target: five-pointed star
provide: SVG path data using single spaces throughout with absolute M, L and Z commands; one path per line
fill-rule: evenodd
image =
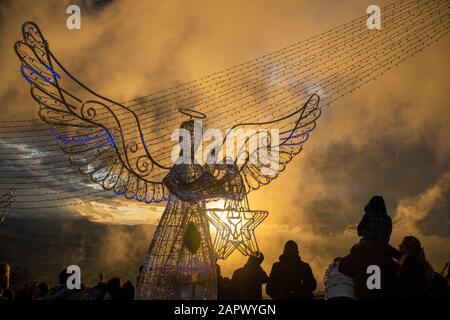
M 248 210 L 222 209 L 211 209 L 209 212 L 209 218 L 217 232 L 214 241 L 214 247 L 217 257 L 221 259 L 225 259 L 237 248 L 243 255 L 250 255 L 258 251 L 258 247 L 255 234 L 255 228 L 268 216 L 268 211 Z

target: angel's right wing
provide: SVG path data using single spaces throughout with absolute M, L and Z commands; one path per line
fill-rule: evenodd
M 216 176 L 220 176 L 231 169 L 239 173 L 246 193 L 259 188 L 263 185 L 267 185 L 279 175 L 296 154 L 300 153 L 311 132 L 315 129 L 317 120 L 322 113 L 319 107 L 320 97 L 316 94 L 312 94 L 302 106 L 287 116 L 267 122 L 257 123 L 242 123 L 232 127 L 219 145 L 214 146 L 213 152 L 208 155 L 210 162 L 214 163 L 223 157 L 222 164 L 212 164 L 206 167 Z M 236 133 L 241 136 L 237 151 L 230 159 L 227 154 L 228 145 L 233 145 Z M 240 131 L 235 129 L 245 129 Z
M 31 95 L 40 105 L 39 115 L 46 123 L 50 124 L 53 136 L 60 141 L 61 149 L 68 155 L 70 162 L 78 167 L 81 173 L 88 175 L 105 189 L 145 202 L 157 202 L 168 199 L 168 191 L 161 181 L 170 168 L 160 164 L 149 152 L 139 120 L 136 114 L 125 106 L 97 94 L 73 77 L 56 58 L 50 50 L 48 44 L 37 26 L 29 21 L 22 26 L 23 39 L 15 44 L 15 51 L 21 62 L 20 73 L 31 85 Z M 69 86 L 76 89 L 69 91 Z
M 238 165 L 247 193 L 269 183 L 273 180 L 278 177 L 279 173 L 283 171 L 291 160 L 302 151 L 305 143 L 309 138 L 311 133 L 316 128 L 316 122 L 322 113 L 319 107 L 320 97 L 316 94 L 312 94 L 300 108 L 289 115 L 266 123 L 253 124 L 249 125 L 245 124 L 241 126 L 256 126 L 257 129 L 267 133 L 266 142 L 263 142 L 254 149 L 246 142 L 244 146 L 238 154 L 235 160 Z M 276 129 L 276 134 L 272 133 L 271 129 Z

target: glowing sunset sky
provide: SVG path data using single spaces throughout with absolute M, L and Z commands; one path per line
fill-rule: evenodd
M 450 39 L 448 35 L 443 40 L 351 95 L 340 100 L 325 110 L 304 150 L 274 182 L 250 195 L 250 204 L 255 209 L 268 210 L 270 214 L 257 231 L 258 242 L 266 258 L 263 265 L 268 273 L 272 263 L 277 260 L 285 241 L 291 239 L 298 241 L 302 258 L 311 264 L 317 280 L 321 284 L 324 270 L 334 257 L 346 255 L 352 244 L 358 241 L 354 228 L 362 216 L 364 204 L 375 194 L 384 196 L 394 227 L 391 244 L 397 246 L 403 236 L 413 234 L 421 240 L 428 258 L 438 272 L 449 259 L 450 245 L 450 69 L 449 55 Z M 21 38 L 20 29 L 23 22 L 34 21 L 39 24 L 55 53 L 72 72 L 103 94 L 117 101 L 125 101 L 208 74 L 273 51 L 322 32 L 365 14 L 367 6 L 374 1 L 351 0 L 289 1 L 114 1 L 104 6 L 88 6 L 89 1 L 81 1 L 82 13 L 82 30 L 69 31 L 65 26 L 67 1 L 21 1 L 3 1 L 0 5 L 0 91 L 1 120 L 38 119 L 37 106 L 29 94 L 29 88 L 18 72 L 19 63 L 12 48 L 15 41 Z M 96 221 L 120 223 L 156 223 L 162 211 L 162 206 L 146 206 L 118 198 L 112 201 L 54 210 L 42 210 L 37 214 L 84 215 Z M 221 264 L 226 276 L 245 260 L 237 253 Z M 376 1 L 382 7 L 392 1 Z M 19 216 L 22 212 L 13 210 L 11 214 Z

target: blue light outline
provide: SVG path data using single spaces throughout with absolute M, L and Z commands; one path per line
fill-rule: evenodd
M 87 137 L 78 139 L 72 138 L 69 139 L 57 134 L 55 127 L 51 127 L 51 131 L 54 138 L 64 143 L 84 143 L 92 141 L 108 136 L 108 140 L 96 146 L 97 148 L 111 143 L 116 150 L 118 149 L 117 145 L 113 137 L 108 129 L 104 129 L 105 133 L 92 137 Z M 28 82 L 33 85 L 36 83 L 26 74 L 24 69 L 28 69 L 31 73 L 36 75 L 47 83 L 55 85 L 57 83 L 56 78 L 61 79 L 61 76 L 54 70 L 52 66 L 46 65 L 44 62 L 43 64 L 46 68 L 52 75 L 54 83 L 48 78 L 43 75 L 38 71 L 32 67 L 28 65 L 22 64 L 19 70 L 23 78 Z M 156 193 L 153 193 L 152 197 L 149 201 L 147 198 L 147 191 L 142 199 L 138 197 L 137 193 L 130 197 L 125 192 L 112 190 L 116 195 L 123 196 L 130 200 L 135 199 L 141 202 L 144 202 L 148 204 L 153 203 L 159 203 L 163 201 L 171 199 L 170 193 L 167 198 L 164 194 L 161 199 L 157 200 L 155 198 Z M 144 136 L 141 132 L 141 139 L 144 144 L 146 144 L 145 141 Z
M 296 146 L 304 144 L 309 138 L 309 134 L 313 131 L 314 128 L 312 128 L 302 133 L 288 137 L 281 138 L 279 139 L 285 141 L 279 145 L 284 146 Z M 303 140 L 297 143 L 284 143 L 289 141 L 291 141 L 290 140 L 298 137 L 302 137 L 303 136 L 307 137 Z M 294 132 L 300 129 L 301 128 L 297 127 L 286 131 L 281 132 L 280 135 L 286 134 L 287 133 Z
M 105 133 L 103 134 L 92 137 L 87 137 L 78 139 L 70 138 L 71 139 L 66 138 L 61 135 L 57 134 L 55 130 L 55 127 L 52 127 L 51 130 L 53 137 L 58 140 L 64 143 L 85 143 L 93 141 L 100 138 L 108 136 L 108 140 L 96 146 L 99 147 L 106 145 L 110 143 L 117 149 L 117 146 L 114 139 L 109 131 L 110 130 L 104 129 Z
M 56 82 L 56 78 L 61 78 L 59 74 L 52 67 L 45 64 L 43 65 L 47 68 L 46 69 L 50 71 L 54 80 L 55 80 L 55 83 L 52 82 L 50 78 L 48 78 L 43 75 L 38 71 L 32 67 L 31 66 L 22 64 L 20 68 L 20 72 L 22 76 L 23 77 L 31 84 L 35 84 L 24 71 L 24 68 L 27 69 L 40 78 L 46 82 L 51 84 L 55 84 Z

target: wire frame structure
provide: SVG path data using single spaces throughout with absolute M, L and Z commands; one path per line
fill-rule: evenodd
M 203 136 L 202 131 L 196 132 L 196 120 L 206 120 L 206 115 L 196 110 L 181 108 L 180 113 L 191 118 L 181 123 L 180 129 L 188 132 L 190 139 L 190 160 L 186 163 L 176 161 L 170 166 L 162 164 L 154 156 L 148 145 L 139 116 L 130 108 L 97 94 L 79 81 L 57 60 L 36 24 L 28 22 L 23 25 L 23 39 L 15 44 L 15 51 L 21 62 L 20 71 L 25 80 L 31 84 L 31 95 L 40 105 L 39 116 L 50 125 L 52 134 L 60 143 L 61 150 L 67 154 L 71 163 L 79 168 L 80 173 L 90 176 L 92 181 L 117 194 L 148 203 L 169 200 L 151 243 L 137 289 L 136 299 L 216 299 L 216 255 L 211 241 L 205 201 L 220 198 L 241 202 L 250 191 L 275 179 L 302 147 L 316 126 L 316 120 L 320 117 L 319 96 L 314 94 L 289 114 L 280 118 L 262 122 L 242 122 L 232 125 L 223 138 L 218 140 L 204 161 L 199 163 L 195 157 L 196 151 Z M 231 157 L 221 152 L 229 142 L 234 144 L 233 130 L 238 128 L 250 129 L 250 135 L 243 140 L 238 152 Z M 252 246 L 245 247 L 246 241 L 237 247 L 245 254 L 251 253 Z M 263 140 L 254 145 L 257 129 L 265 133 Z M 270 128 L 287 126 L 287 130 L 273 134 Z M 78 93 L 67 91 L 66 86 L 80 86 Z M 240 232 L 248 232 L 245 226 Z
M 0 201 L 0 223 L 4 222 L 5 219 L 7 214 L 12 207 L 14 207 L 16 200 L 16 194 L 14 189 L 11 189 L 11 190 L 1 196 Z
M 268 216 L 268 212 L 261 210 L 251 210 L 249 206 L 247 196 L 243 201 L 229 200 L 225 201 L 224 208 L 211 208 L 207 210 L 210 221 L 215 230 L 215 235 L 213 243 L 214 250 L 217 259 L 227 259 L 236 249 L 247 257 L 260 251 L 256 240 L 255 231 L 256 227 Z
M 200 201 L 193 203 L 182 201 L 175 196 L 171 196 L 152 240 L 148 254 L 145 260 L 136 293 L 137 299 L 194 299 L 198 300 L 213 299 L 217 298 L 215 256 L 211 242 L 208 221 L 206 214 L 205 201 Z
M 321 97 L 321 109 L 329 106 L 408 61 L 448 35 L 450 21 L 449 0 L 399 0 L 382 7 L 382 29 L 370 31 L 367 27 L 368 15 L 363 15 L 311 37 L 277 50 L 185 83 L 118 104 L 99 98 L 55 58 L 48 44 L 34 23 L 26 23 L 23 28 L 23 39 L 16 44 L 16 51 L 23 63 L 19 71 L 32 86 L 32 95 L 40 106 L 39 114 L 42 119 L 0 121 L 0 194 L 11 188 L 21 189 L 15 210 L 33 210 L 39 208 L 56 208 L 96 201 L 108 202 L 115 197 L 115 193 L 124 194 L 124 186 L 113 179 L 103 180 L 101 174 L 96 177 L 106 188 L 95 188 L 90 180 L 92 172 L 84 169 L 89 166 L 83 157 L 87 155 L 91 161 L 95 154 L 91 149 L 100 144 L 98 156 L 106 157 L 105 153 L 114 142 L 119 151 L 130 142 L 129 148 L 137 151 L 129 155 L 130 169 L 130 183 L 135 183 L 134 173 L 139 171 L 135 162 L 140 157 L 139 168 L 148 174 L 145 178 L 154 182 L 141 187 L 140 196 L 133 198 L 144 203 L 168 200 L 166 190 L 160 183 L 171 166 L 171 150 L 175 142 L 170 141 L 170 134 L 184 120 L 184 115 L 178 112 L 178 108 L 193 109 L 208 115 L 204 126 L 224 130 L 243 122 L 263 122 L 281 118 L 297 109 L 314 93 Z M 150 160 L 140 140 L 142 133 L 153 160 L 167 169 L 161 168 Z M 276 125 L 281 131 L 290 130 L 293 124 L 287 121 Z M 252 180 L 253 184 L 246 190 L 252 191 L 268 182 Z M 85 143 L 90 153 L 71 155 L 81 150 L 80 142 Z M 114 169 L 121 180 L 127 180 L 121 174 L 119 162 Z M 85 101 L 83 111 L 89 123 L 84 122 L 80 106 Z M 60 149 L 64 149 L 74 166 L 69 167 L 67 157 Z M 61 89 L 62 98 L 57 88 L 53 86 L 56 82 Z M 33 175 L 25 169 L 33 165 Z M 136 126 L 136 116 L 139 120 L 141 130 Z M 134 193 L 128 189 L 127 197 L 132 197 Z M 63 105 L 70 105 L 71 113 Z M 110 159 L 118 160 L 112 153 Z M 85 174 L 80 176 L 80 167 Z
M 368 31 L 365 16 L 315 37 L 223 71 L 128 103 L 120 103 L 95 92 L 71 73 L 57 58 L 37 25 L 27 21 L 22 28 L 22 39 L 15 44 L 14 49 L 20 61 L 19 72 L 31 87 L 31 95 L 39 106 L 39 116 L 46 125 L 35 130 L 43 130 L 55 140 L 70 162 L 78 171 L 104 190 L 145 203 L 168 202 L 152 241 L 137 288 L 137 299 L 216 299 L 215 262 L 217 257 L 227 257 L 235 248 L 244 254 L 252 254 L 257 247 L 253 229 L 267 216 L 267 212 L 250 210 L 246 198 L 248 193 L 270 183 L 302 149 L 315 128 L 322 108 L 359 88 L 446 35 L 449 28 L 448 0 L 401 0 L 383 9 L 385 20 L 381 31 Z M 195 152 L 195 123 L 200 119 L 205 126 L 227 132 L 208 156 L 211 162 L 172 163 L 171 153 L 177 142 L 170 139 L 172 131 L 180 127 L 194 136 L 191 148 Z M 268 131 L 262 146 L 252 147 L 252 136 L 244 140 L 243 147 L 230 159 L 220 153 L 233 137 L 230 133 L 235 129 Z M 227 207 L 210 211 L 211 222 L 221 236 L 211 241 L 206 202 L 218 198 L 226 199 Z M 67 184 L 68 177 L 55 177 L 55 185 Z M 54 199 L 56 203 L 69 197 L 57 195 Z M 271 135 L 272 130 L 277 130 L 278 135 Z
M 244 199 L 248 207 L 243 181 L 240 173 L 232 163 L 220 179 L 216 179 L 210 172 L 202 166 L 194 163 L 196 133 L 194 129 L 195 120 L 189 120 L 181 123 L 181 128 L 189 131 L 191 138 L 191 164 L 175 164 L 163 181 L 170 192 L 169 200 L 152 240 L 139 280 L 136 295 L 137 299 L 217 299 L 216 262 L 219 255 L 224 256 L 221 252 L 214 251 L 223 249 L 214 246 L 211 240 L 208 217 L 206 207 L 206 201 L 216 197 L 228 199 L 238 203 Z M 239 246 L 244 254 L 252 254 L 252 247 L 248 247 Z M 244 226 L 239 232 L 245 232 L 250 226 Z

